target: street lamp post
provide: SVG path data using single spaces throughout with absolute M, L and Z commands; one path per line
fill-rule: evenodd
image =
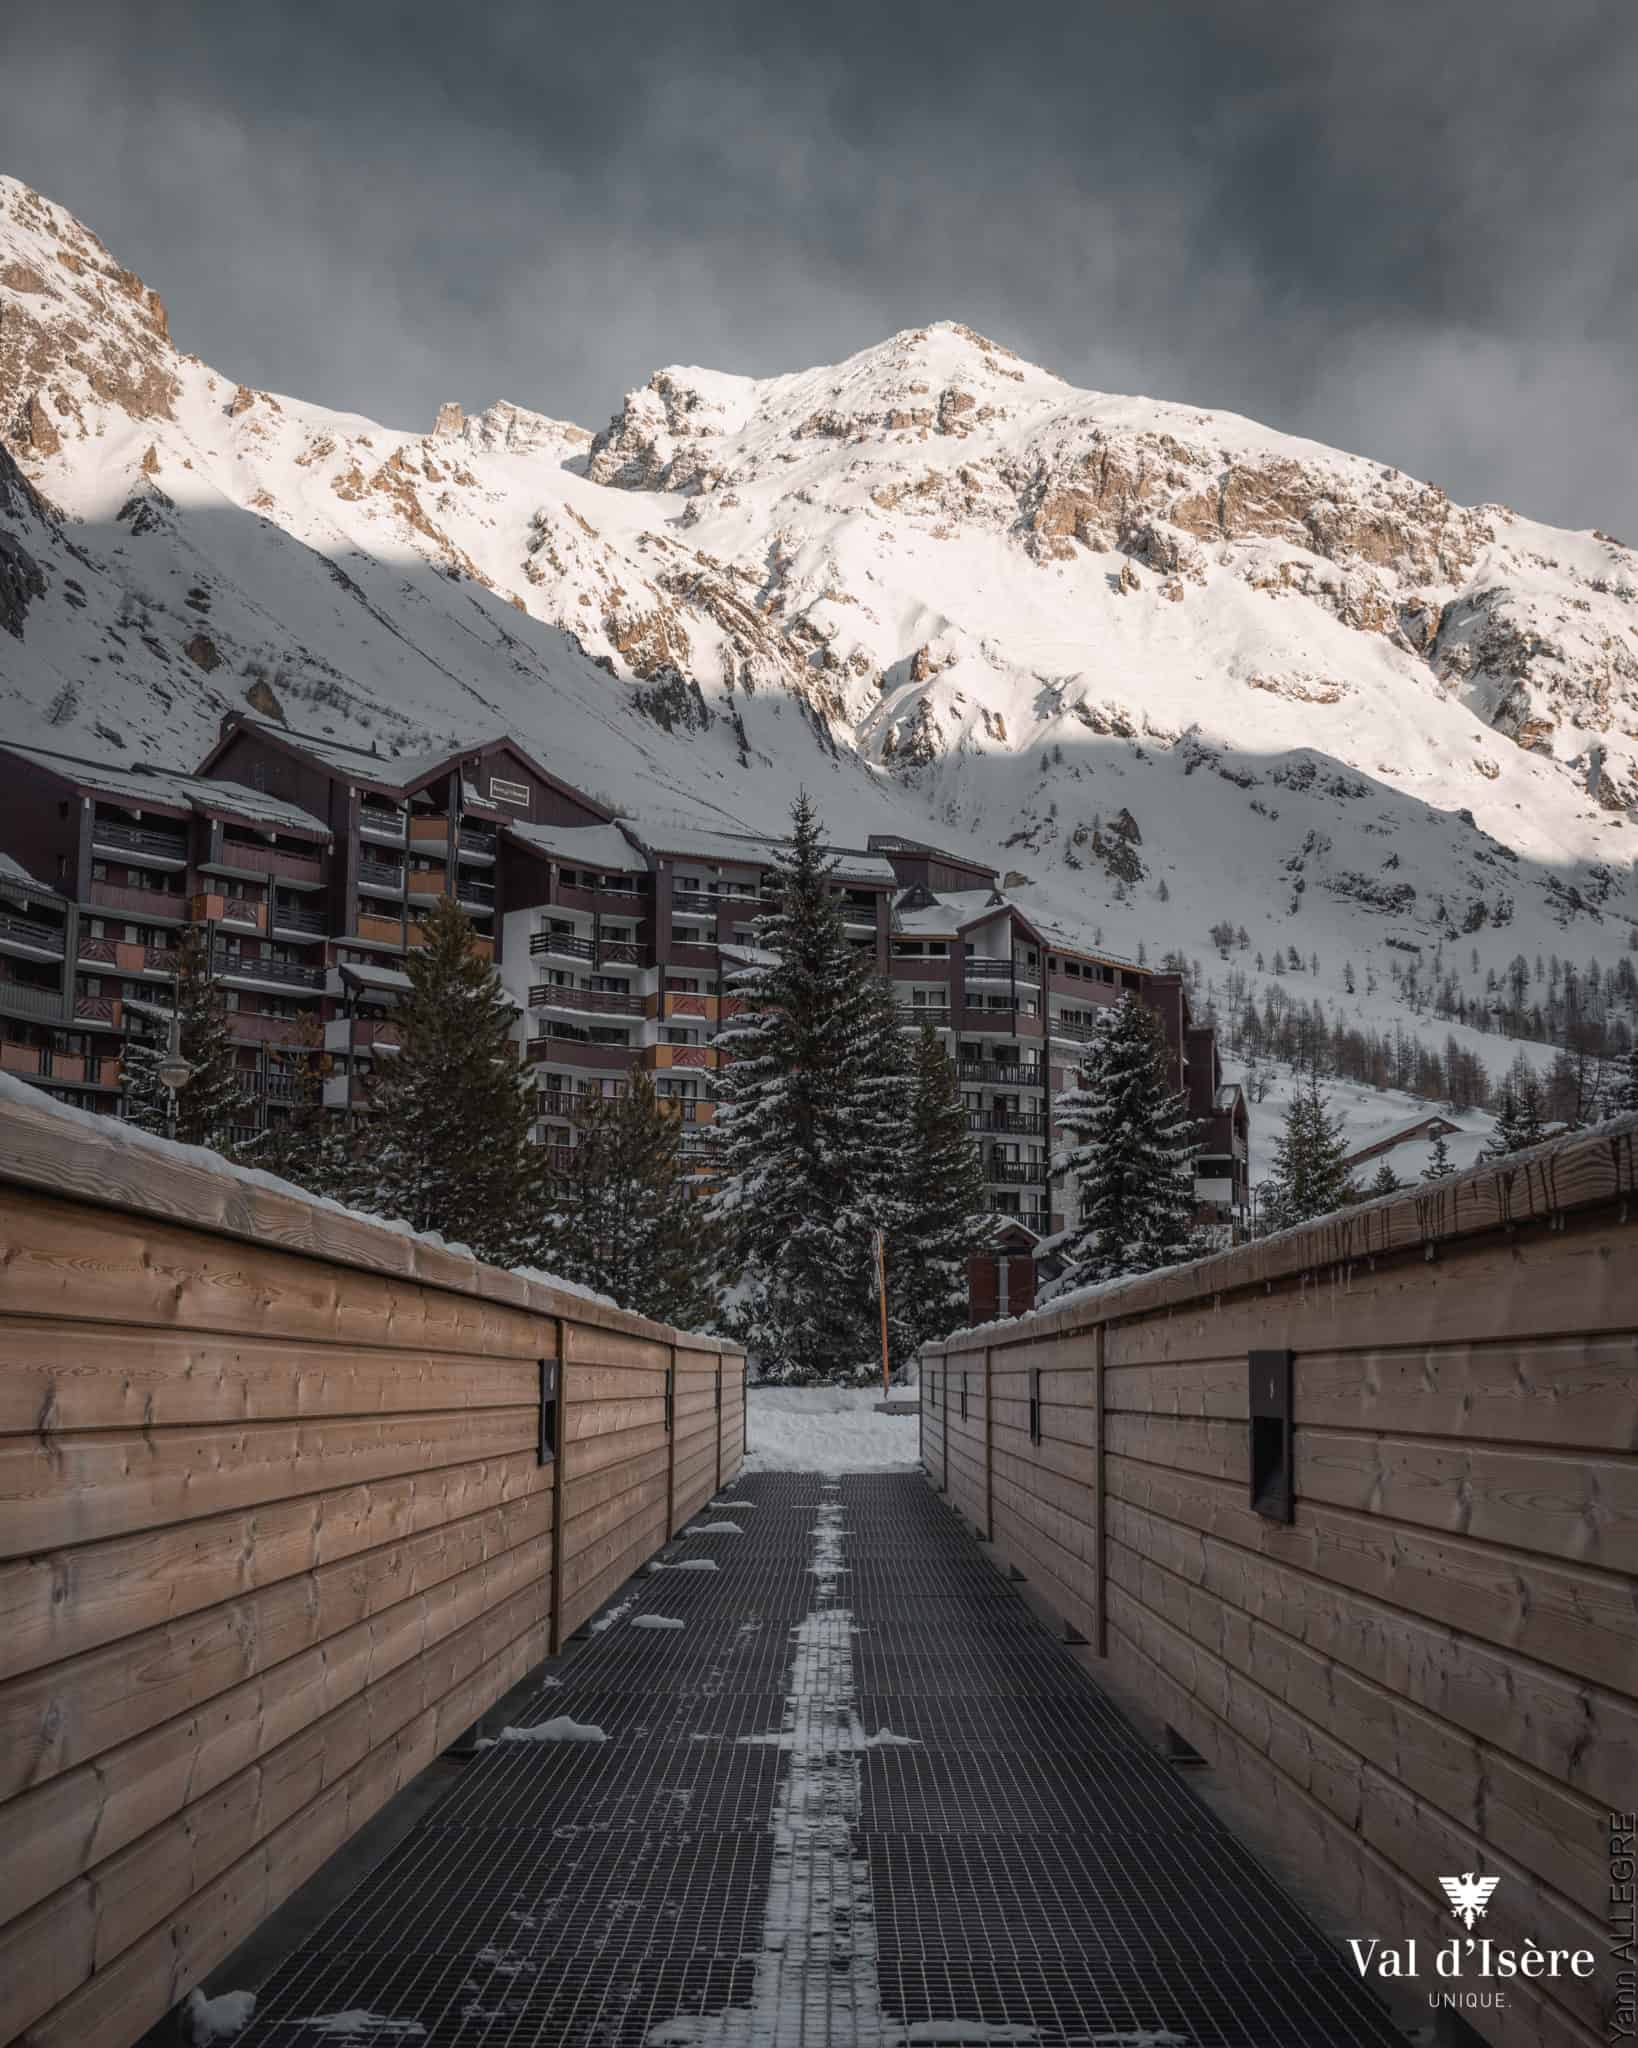
M 173 999 L 166 1052 L 154 1069 L 155 1077 L 168 1093 L 166 1137 L 175 1140 L 177 1125 L 177 1096 L 193 1075 L 193 1067 L 182 1055 L 180 1047 L 180 976 L 178 970 L 173 970 Z

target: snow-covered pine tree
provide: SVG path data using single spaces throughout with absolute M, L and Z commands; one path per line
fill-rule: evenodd
M 1521 1073 L 1516 1066 L 1500 1090 L 1493 1133 L 1479 1155 L 1480 1161 L 1487 1162 L 1546 1143 L 1549 1134 L 1546 1127 L 1542 1089 L 1534 1073 L 1526 1067 Z
M 874 959 L 850 946 L 830 887 L 835 865 L 825 856 L 818 816 L 804 792 L 793 809 L 793 839 L 781 853 L 774 875 L 776 909 L 754 920 L 755 945 L 767 957 L 733 976 L 731 991 L 741 1005 L 714 1041 L 723 1057 L 712 1136 L 713 1214 L 723 1230 L 735 1288 L 729 1320 L 763 1373 L 821 1384 L 851 1380 L 878 1344 L 871 1276 L 873 1235 L 883 1210 L 881 1121 L 867 1085 L 870 1061 L 881 1045 L 881 992 L 874 986 Z
M 682 1154 L 682 1119 L 657 1098 L 647 1074 L 637 1071 L 623 1096 L 587 1095 L 576 1116 L 577 1138 L 565 1165 L 549 1174 L 539 1257 L 553 1271 L 604 1294 L 637 1313 L 688 1329 L 706 1328 L 715 1317 L 713 1229 L 704 1201 L 692 1188 Z
M 1339 1209 L 1355 1198 L 1346 1163 L 1346 1150 L 1340 1120 L 1330 1115 L 1326 1099 L 1319 1092 L 1317 1073 L 1310 1072 L 1306 1088 L 1294 1095 L 1287 1108 L 1282 1132 L 1277 1144 L 1268 1203 L 1265 1209 L 1268 1230 L 1284 1229 Z
M 471 920 L 446 896 L 424 920 L 424 943 L 408 953 L 403 964 L 411 985 L 394 1010 L 402 1041 L 397 1053 L 378 1059 L 366 1096 L 368 1121 L 349 1198 L 360 1206 L 465 1244 L 480 1258 L 506 1265 L 527 1257 L 537 1163 L 530 1137 L 533 1109 L 532 1082 L 517 1060 L 512 1028 L 515 1012 L 491 963 L 475 949 Z
M 1610 1090 L 1608 1114 L 1613 1116 L 1638 1113 L 1638 1039 L 1635 1039 L 1625 1058 L 1616 1064 Z
M 1384 1157 L 1375 1175 L 1364 1191 L 1365 1199 L 1375 1199 L 1403 1191 L 1408 1184 L 1399 1180 L 1388 1160 Z
M 913 1085 L 909 1135 L 903 1163 L 902 1215 L 888 1246 L 890 1323 L 903 1327 L 900 1342 L 906 1355 L 923 1342 L 943 1336 L 965 1319 L 968 1296 L 967 1259 L 984 1226 L 982 1165 L 961 1098 L 955 1069 L 931 1024 L 924 1020 L 911 1045 Z
M 1421 1177 L 1424 1182 L 1432 1182 L 1451 1176 L 1456 1170 L 1450 1157 L 1445 1135 L 1440 1132 L 1435 1138 L 1429 1161 Z
M 1053 1170 L 1071 1175 L 1077 1187 L 1079 1214 L 1061 1247 L 1067 1264 L 1052 1293 L 1151 1270 L 1189 1258 L 1193 1249 L 1193 1160 L 1198 1150 L 1198 1129 L 1182 1096 L 1171 1089 L 1164 1033 L 1157 1015 L 1130 994 L 1098 1016 L 1077 1087 L 1057 1097 L 1053 1113 L 1070 1141 L 1053 1158 Z
M 168 1003 L 163 1005 L 138 999 L 123 1004 L 126 1035 L 120 1057 L 120 1116 L 137 1128 L 162 1136 L 170 1133 L 173 1104 L 171 1092 L 158 1081 L 156 1069 L 168 1050 L 172 1009 Z

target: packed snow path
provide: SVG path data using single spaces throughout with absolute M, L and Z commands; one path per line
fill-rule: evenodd
M 1105 1699 L 918 1474 L 744 1476 L 696 1519 L 741 1530 L 671 1544 L 667 1562 L 710 1551 L 719 1569 L 646 1571 L 610 1605 L 618 1618 L 574 1646 L 552 1685 L 269 1983 L 240 2048 L 290 2048 L 335 2039 L 335 2015 L 359 2023 L 348 2038 L 516 2048 L 845 2048 L 990 2048 L 1387 2048 L 1400 2040 L 1314 1928 Z M 554 1722 L 575 1727 L 579 1740 L 516 1739 Z M 683 1622 L 682 1628 L 641 1629 L 647 1614 Z

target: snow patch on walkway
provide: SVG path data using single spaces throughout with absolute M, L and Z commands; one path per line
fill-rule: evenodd
M 600 1727 L 590 1724 L 580 1724 L 567 1715 L 562 1715 L 528 1728 L 510 1726 L 503 1728 L 497 1736 L 481 1738 L 475 1746 L 480 1750 L 501 1743 L 578 1742 L 606 1742 L 609 1738 Z

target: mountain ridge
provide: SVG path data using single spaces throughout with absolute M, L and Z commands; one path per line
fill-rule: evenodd
M 1122 950 L 1209 954 L 1213 924 L 1323 957 L 1322 991 L 1341 1002 L 1343 963 L 1460 955 L 1480 980 L 1520 951 L 1619 949 L 1638 920 L 1638 557 L 1607 535 L 1552 530 L 1500 506 L 1463 507 L 1405 472 L 1210 409 L 1077 390 L 959 322 L 909 329 L 835 364 L 759 379 L 679 365 L 656 371 L 596 432 L 504 400 L 409 431 L 236 383 L 176 347 L 161 298 L 60 207 L 0 178 L 0 736 L 190 767 L 228 711 L 245 707 L 400 752 L 504 724 L 572 781 L 640 814 L 777 828 L 798 785 L 810 785 L 840 839 L 884 829 L 972 844 L 1053 914 Z

